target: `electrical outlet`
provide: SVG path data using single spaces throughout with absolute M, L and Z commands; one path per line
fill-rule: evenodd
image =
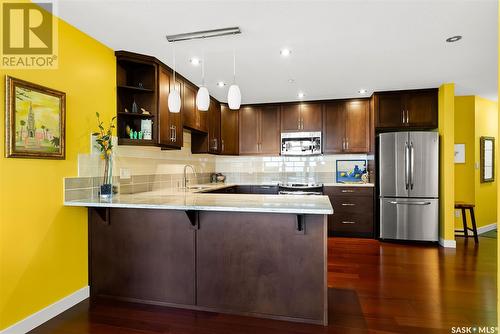
M 120 168 L 120 178 L 123 179 L 130 179 L 131 177 L 130 169 L 126 168 Z
M 461 213 L 460 210 L 455 210 L 455 216 L 456 218 L 460 218 Z

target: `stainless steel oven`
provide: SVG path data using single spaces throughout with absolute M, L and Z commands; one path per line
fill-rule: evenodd
M 281 155 L 294 155 L 298 156 L 309 155 L 317 155 L 321 154 L 321 138 L 321 132 L 285 132 L 281 134 Z
M 279 188 L 279 194 L 284 195 L 323 195 L 323 184 L 299 183 L 289 183 L 287 184 L 280 184 L 278 188 Z

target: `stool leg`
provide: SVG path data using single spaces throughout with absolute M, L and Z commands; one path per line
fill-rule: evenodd
M 466 212 L 465 208 L 461 208 L 462 218 L 464 234 L 465 239 L 466 238 L 468 238 L 468 233 L 466 217 Z
M 470 212 L 472 224 L 473 231 L 474 235 L 474 239 L 476 243 L 479 243 L 478 236 L 478 234 L 476 224 L 474 212 L 474 209 L 472 208 L 470 208 Z

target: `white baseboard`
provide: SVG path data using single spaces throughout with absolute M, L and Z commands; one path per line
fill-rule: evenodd
M 497 223 L 494 223 L 490 224 L 483 226 L 477 228 L 478 234 L 479 235 L 497 229 Z M 460 231 L 462 236 L 463 234 L 463 229 L 458 228 L 454 231 L 460 233 Z M 473 236 L 473 232 L 469 230 L 468 231 L 468 236 Z
M 0 331 L 0 334 L 17 334 L 26 333 L 37 327 L 63 312 L 89 297 L 90 290 L 88 285 L 63 298 L 35 313 L 7 328 Z
M 446 248 L 456 248 L 456 241 L 454 240 L 446 240 L 442 238 L 439 238 L 439 245 Z
M 497 229 L 497 223 L 493 223 L 488 225 L 482 226 L 477 228 L 478 234 L 486 233 L 487 232 Z

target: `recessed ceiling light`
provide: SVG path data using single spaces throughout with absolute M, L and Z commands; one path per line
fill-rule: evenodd
M 289 49 L 288 49 L 284 48 L 286 49 L 281 49 L 280 52 L 281 56 L 286 57 L 287 57 L 291 54 L 291 50 Z
M 360 94 L 366 94 L 367 92 L 367 90 L 365 89 L 361 89 L 357 92 Z
M 225 82 L 221 81 L 219 81 L 218 83 L 217 81 L 217 86 L 220 87 L 224 87 L 226 85 Z
M 454 36 L 453 36 L 446 39 L 446 42 L 451 43 L 456 42 L 462 39 L 462 36 L 458 35 Z
M 304 98 L 305 94 L 304 92 L 299 92 L 298 94 L 298 98 Z
M 288 83 L 292 84 L 296 81 L 294 79 L 288 79 Z
M 193 57 L 195 58 L 190 58 L 190 60 L 189 60 L 192 65 L 196 66 L 200 65 L 201 61 L 199 58 L 197 58 Z

